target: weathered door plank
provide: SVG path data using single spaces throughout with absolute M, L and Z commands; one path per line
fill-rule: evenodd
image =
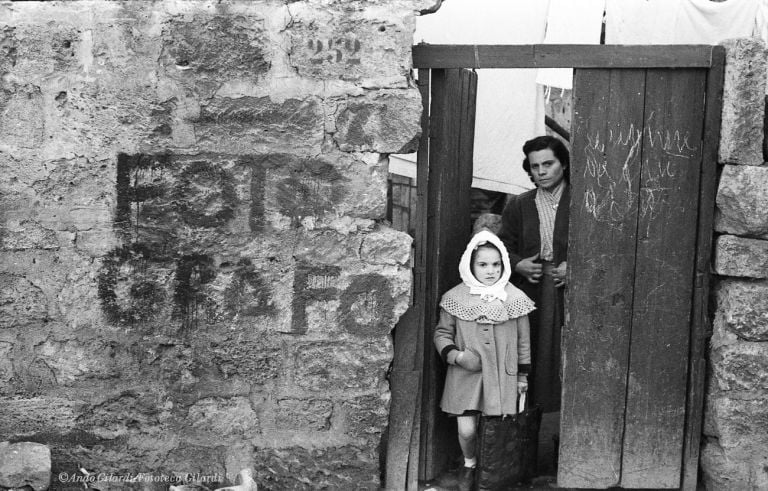
M 563 333 L 563 384 L 558 485 L 565 487 L 605 488 L 619 484 L 621 472 L 621 460 L 634 273 L 641 144 L 646 73 L 642 70 L 575 69 L 572 167 L 571 171 L 572 195 L 570 213 L 572 224 L 569 239 L 569 285 L 566 296 L 566 323 Z
M 688 361 L 690 318 L 693 288 L 698 209 L 698 197 L 701 166 L 706 70 L 649 69 L 647 73 L 645 115 L 643 134 L 642 163 L 632 327 L 621 486 L 631 488 L 676 488 L 680 486 Z
M 721 46 L 714 46 L 712 56 L 712 63 L 707 75 L 705 121 L 701 181 L 699 201 L 698 234 L 696 256 L 696 275 L 692 314 L 685 436 L 683 451 L 683 467 L 681 491 L 694 491 L 697 487 L 699 453 L 704 405 L 704 386 L 706 371 L 706 343 L 712 332 L 711 320 L 708 314 L 709 276 L 717 179 L 717 160 L 720 131 L 725 61 L 725 48 Z
M 411 208 L 412 214 L 411 221 L 414 225 L 414 256 L 412 305 L 399 321 L 394 333 L 394 351 L 393 369 L 390 377 L 391 397 L 388 440 L 387 444 L 385 486 L 387 490 L 418 489 L 418 467 L 420 455 L 421 383 L 424 361 L 424 315 L 427 207 L 429 120 L 429 70 L 419 70 L 418 86 L 422 100 L 421 134 L 417 157 L 418 166 L 417 171 L 422 184 L 416 191 L 417 206 Z
M 422 440 L 428 442 L 422 447 L 423 479 L 431 479 L 447 468 L 450 458 L 459 454 L 455 423 L 441 412 L 439 405 L 444 377 L 442 362 L 432 344 L 432 333 L 437 322 L 438 304 L 443 293 L 459 283 L 458 262 L 471 233 L 470 198 L 477 75 L 469 70 L 450 69 L 432 71 L 432 97 L 429 160 L 429 183 L 427 237 L 427 281 L 425 301 L 425 345 L 430 346 L 425 351 L 426 362 L 423 383 Z

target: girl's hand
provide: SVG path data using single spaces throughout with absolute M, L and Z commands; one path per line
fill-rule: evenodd
M 480 371 L 482 368 L 481 359 L 475 352 L 470 349 L 466 349 L 458 354 L 456 358 L 456 364 L 469 371 L 474 371 L 472 372 Z
M 527 382 L 520 381 L 519 380 L 517 384 L 518 394 L 522 394 L 527 392 L 528 384 Z

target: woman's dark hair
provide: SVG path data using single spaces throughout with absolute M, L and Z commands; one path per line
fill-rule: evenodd
M 471 254 L 470 261 L 470 271 L 474 277 L 475 273 L 473 269 L 476 256 L 479 249 L 483 248 L 487 248 L 495 250 L 499 253 L 501 259 L 501 252 L 496 245 L 490 242 L 485 242 L 480 244 L 475 247 Z M 504 269 L 503 262 L 502 258 L 502 268 L 501 273 L 503 274 Z
M 523 146 L 523 152 L 526 156 L 523 161 L 523 168 L 527 173 L 533 182 L 533 177 L 531 170 L 530 163 L 528 159 L 528 154 L 532 152 L 548 149 L 552 150 L 555 157 L 559 160 L 563 167 L 564 178 L 566 182 L 570 183 L 570 164 L 569 151 L 565 145 L 559 138 L 547 135 L 539 136 L 525 142 Z

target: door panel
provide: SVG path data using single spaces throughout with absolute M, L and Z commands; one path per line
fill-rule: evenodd
M 571 169 L 571 220 L 568 265 L 567 317 L 563 333 L 563 384 L 558 485 L 568 487 L 606 487 L 618 484 L 620 479 L 622 438 L 629 350 L 640 166 L 640 146 L 646 73 L 642 70 L 576 70 L 574 81 L 574 112 Z
M 680 486 L 685 418 L 689 345 L 701 169 L 706 73 L 703 69 L 579 69 L 575 70 L 571 221 L 566 325 L 563 332 L 563 407 L 561 417 L 561 446 L 558 485 L 569 487 L 676 488 Z
M 454 420 L 447 418 L 439 407 L 443 387 L 444 373 L 443 363 L 433 345 L 432 336 L 437 319 L 439 301 L 443 293 L 460 282 L 457 265 L 471 234 L 470 198 L 477 78 L 476 73 L 469 70 L 449 69 L 445 70 L 432 70 L 432 100 L 430 118 L 429 168 L 428 183 L 418 182 L 417 186 L 428 186 L 427 208 L 428 212 L 427 231 L 426 286 L 425 330 L 427 334 L 425 342 L 425 372 L 423 380 L 423 394 L 422 445 L 422 479 L 433 479 L 449 466 L 450 459 L 460 454 Z
M 680 483 L 685 412 L 690 319 L 697 226 L 698 198 L 701 168 L 705 77 L 704 70 L 648 70 L 646 95 L 636 266 L 629 377 L 621 486 L 633 488 L 677 488 Z

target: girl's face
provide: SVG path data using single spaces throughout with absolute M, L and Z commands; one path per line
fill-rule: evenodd
M 472 265 L 472 272 L 476 279 L 487 286 L 491 286 L 497 282 L 501 276 L 503 268 L 502 260 L 499 252 L 495 247 L 481 246 L 477 249 Z

